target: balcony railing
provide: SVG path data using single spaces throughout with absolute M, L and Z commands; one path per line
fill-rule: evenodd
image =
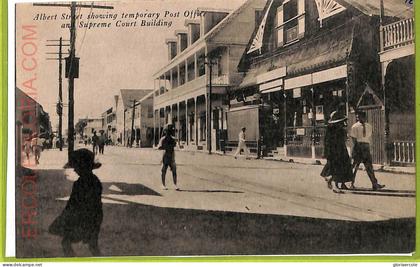
M 410 18 L 402 20 L 383 26 L 381 34 L 381 47 L 382 51 L 384 51 L 400 47 L 414 43 L 415 30 L 414 25 L 414 18 Z
M 410 164 L 414 164 L 415 162 L 415 142 L 413 141 L 394 141 L 393 144 L 393 156 L 392 161 L 395 163 Z
M 226 75 L 214 76 L 212 78 L 212 84 L 217 86 L 218 85 L 229 85 L 229 76 L 225 74 Z

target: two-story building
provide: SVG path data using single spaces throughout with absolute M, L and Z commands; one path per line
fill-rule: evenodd
M 382 21 L 380 29 L 380 57 L 382 76 L 382 86 L 384 90 L 385 121 L 384 125 L 386 154 L 386 160 L 388 164 L 403 165 L 415 165 L 415 65 L 414 46 L 415 34 L 413 12 L 413 8 L 407 8 L 407 5 L 400 2 L 384 0 L 382 8 L 385 19 Z M 386 16 L 391 13 L 393 16 Z
M 153 129 L 154 125 L 153 114 L 153 91 L 152 91 L 137 102 L 134 111 L 135 112 L 133 125 L 134 129 L 134 137 L 133 135 L 134 140 L 133 144 L 137 147 L 153 147 Z
M 242 58 L 238 68 L 246 73 L 245 78 L 230 96 L 231 108 L 228 115 L 229 130 L 228 135 L 229 140 L 237 138 L 237 131 L 243 125 L 234 125 L 248 120 L 249 136 L 260 142 L 263 152 L 276 151 L 286 157 L 303 157 L 315 159 L 322 159 L 325 127 L 331 113 L 341 103 L 345 103 L 350 125 L 354 120 L 354 110 L 358 108 L 360 98 L 367 88 L 372 88 L 374 94 L 381 96 L 379 52 L 379 28 L 381 17 L 355 0 L 348 1 L 336 0 L 269 0 L 265 8 L 262 22 L 253 35 Z M 374 147 L 382 147 L 380 136 L 384 134 L 374 121 Z M 374 158 L 379 162 L 384 162 L 379 148 Z
M 181 148 L 195 150 L 204 150 L 215 151 L 221 148 L 220 141 L 224 139 L 227 132 L 226 115 L 229 105 L 228 98 L 229 90 L 240 82 L 243 76 L 236 68 L 264 8 L 265 0 L 248 0 L 235 11 L 223 10 L 201 9 L 202 16 L 197 20 L 185 20 L 185 29 L 175 30 L 175 38 L 170 38 L 166 40 L 168 47 L 168 64 L 155 73 L 154 114 L 154 140 L 156 146 L 162 133 L 163 127 L 169 123 L 174 123 Z
M 117 143 L 122 144 L 120 145 L 128 146 L 135 143 L 136 138 L 136 134 L 141 131 L 135 129 L 134 122 L 140 118 L 140 114 L 135 112 L 133 118 L 133 105 L 137 106 L 138 102 L 153 91 L 152 89 L 121 89 L 120 94 L 115 96 L 116 108 L 115 106 L 116 114 L 116 121 L 115 123 L 117 131 Z M 137 140 L 140 140 L 140 135 Z
M 107 139 L 111 141 L 110 145 L 111 144 L 115 144 L 117 143 L 117 139 L 116 118 L 116 112 L 114 108 L 115 107 L 112 107 L 103 112 L 101 116 L 102 120 L 102 128 Z

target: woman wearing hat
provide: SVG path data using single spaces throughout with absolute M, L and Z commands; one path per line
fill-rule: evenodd
M 339 112 L 334 111 L 331 115 L 327 128 L 325 138 L 324 155 L 327 159 L 327 164 L 329 167 L 329 173 L 332 177 L 327 182 L 328 187 L 332 189 L 332 181 L 334 181 L 337 189 L 347 189 L 346 182 L 352 181 L 353 174 L 352 173 L 351 161 L 347 151 L 346 142 L 347 138 L 346 123 L 347 118 Z M 339 185 L 341 182 L 341 188 Z
M 100 251 L 98 245 L 98 237 L 103 217 L 101 197 L 102 191 L 102 186 L 100 181 L 97 176 L 92 173 L 93 169 L 99 168 L 102 164 L 94 162 L 94 153 L 87 149 L 80 149 L 73 152 L 71 156 L 71 162 L 67 165 L 74 168 L 74 170 L 80 177 L 74 182 L 71 194 L 66 206 L 61 214 L 54 220 L 49 229 L 50 234 L 58 235 L 62 237 L 62 245 L 63 251 L 66 256 L 74 256 L 74 252 L 72 248 L 71 244 L 81 241 L 88 244 L 90 252 L 95 256 L 100 256 Z

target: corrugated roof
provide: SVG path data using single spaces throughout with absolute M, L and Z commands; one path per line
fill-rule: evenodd
M 138 101 L 140 100 L 148 94 L 152 92 L 154 90 L 148 89 L 121 89 L 121 97 L 124 107 L 124 108 L 128 108 L 132 106 L 132 101 L 134 100 Z
M 406 18 L 413 17 L 414 10 L 413 5 L 407 5 L 405 0 L 383 0 L 384 10 L 384 15 L 393 17 Z M 345 7 L 350 5 L 354 7 L 364 13 L 368 15 L 380 15 L 380 0 L 335 0 Z

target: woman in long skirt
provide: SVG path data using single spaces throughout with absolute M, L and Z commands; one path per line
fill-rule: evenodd
M 329 121 L 328 122 L 328 126 L 326 132 L 325 138 L 324 155 L 327 159 L 328 170 L 323 170 L 324 176 L 326 171 L 331 177 L 327 183 L 329 188 L 332 188 L 332 182 L 334 181 L 336 188 L 347 189 L 346 182 L 352 181 L 352 176 L 353 176 L 350 157 L 347 150 L 346 143 L 347 138 L 346 123 L 347 118 L 341 115 L 336 112 L 333 112 Z

